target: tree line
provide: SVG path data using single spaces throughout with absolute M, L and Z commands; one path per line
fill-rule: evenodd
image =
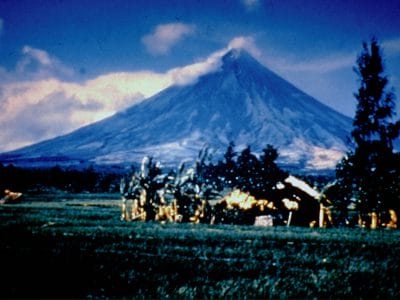
M 24 168 L 15 166 L 11 164 L 6 166 L 0 164 L 0 191 L 7 189 L 23 192 L 37 192 L 41 193 L 46 192 L 62 191 L 74 193 L 89 192 L 95 193 L 110 192 L 119 192 L 119 182 L 123 172 L 118 169 L 113 170 L 107 169 L 99 169 L 92 166 L 79 169 L 73 168 L 64 168 L 60 166 L 55 166 L 51 168 Z

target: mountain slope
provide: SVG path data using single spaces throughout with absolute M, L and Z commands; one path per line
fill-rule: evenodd
M 351 127 L 351 120 L 307 95 L 263 66 L 243 50 L 232 50 L 223 56 L 220 69 L 199 78 L 195 84 L 170 87 L 145 101 L 111 117 L 77 130 L 67 135 L 14 151 L 0 156 L 0 161 L 6 162 L 31 161 L 51 163 L 65 161 L 91 161 L 97 163 L 122 163 L 139 162 L 144 155 L 151 155 L 167 164 L 174 164 L 185 159 L 193 159 L 206 142 L 212 148 L 223 153 L 230 141 L 234 141 L 238 148 L 248 145 L 255 151 L 260 151 L 267 144 L 271 144 L 278 148 L 282 164 L 294 165 L 301 168 L 319 169 L 333 166 L 346 148 L 345 143 Z

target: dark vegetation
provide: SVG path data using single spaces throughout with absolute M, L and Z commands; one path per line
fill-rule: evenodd
M 1 298 L 158 298 L 252 298 L 331 298 L 392 299 L 400 297 L 399 273 L 400 263 L 400 232 L 390 230 L 332 229 L 315 229 L 292 227 L 266 227 L 193 224 L 161 224 L 153 222 L 119 222 L 119 195 L 71 195 L 59 194 L 50 201 L 49 196 L 37 195 L 19 204 L 0 206 L 0 265 Z
M 120 181 L 123 176 L 131 176 L 138 167 L 132 166 L 129 173 L 125 167 L 105 167 L 93 166 L 82 168 L 56 166 L 49 168 L 25 168 L 12 165 L 4 165 L 0 163 L 0 190 L 9 189 L 22 192 L 51 193 L 59 191 L 74 193 L 88 192 L 95 193 L 114 193 L 120 191 Z M 221 190 L 225 187 L 240 187 L 244 190 L 258 194 L 269 189 L 274 183 L 285 177 L 288 173 L 279 168 L 275 163 L 278 153 L 276 149 L 269 145 L 263 150 L 263 153 L 259 160 L 251 151 L 249 146 L 240 153 L 236 153 L 232 142 L 228 147 L 223 159 L 214 164 L 209 161 L 203 161 L 201 180 L 213 183 L 217 189 Z M 299 175 L 315 186 L 322 187 L 333 178 L 332 176 L 318 175 Z M 164 172 L 172 171 L 168 169 Z
M 357 100 L 357 107 L 351 134 L 352 147 L 347 154 L 338 165 L 336 172 L 337 182 L 335 192 L 336 203 L 344 208 L 353 203 L 362 216 L 372 212 L 377 213 L 390 209 L 395 209 L 399 214 L 400 210 L 400 154 L 394 150 L 394 142 L 400 135 L 400 121 L 395 119 L 395 95 L 388 87 L 388 80 L 384 72 L 384 66 L 380 46 L 374 37 L 369 44 L 364 42 L 362 51 L 357 60 L 355 71 L 359 78 L 360 86 L 355 96 Z
M 65 168 L 58 166 L 50 168 L 27 168 L 17 167 L 13 165 L 9 165 L 5 166 L 0 163 L 0 190 L 9 189 L 22 192 L 40 192 L 38 193 L 61 191 L 76 193 L 87 192 L 96 193 L 115 192 L 119 191 L 119 182 L 121 177 L 126 171 L 119 168 L 109 168 L 89 167 L 81 169 L 73 168 Z

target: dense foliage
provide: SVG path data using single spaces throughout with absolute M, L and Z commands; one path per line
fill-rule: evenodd
M 44 192 L 46 191 L 51 192 L 57 190 L 62 191 L 66 191 L 74 193 L 85 192 L 117 192 L 119 188 L 119 180 L 124 171 L 119 169 L 102 169 L 91 167 L 80 169 L 68 168 L 64 168 L 57 166 L 50 168 L 23 168 L 10 165 L 4 166 L 0 163 L 0 190 L 9 189 L 22 192 Z
M 393 93 L 387 91 L 388 80 L 384 73 L 383 61 L 380 47 L 374 38 L 370 44 L 364 43 L 363 50 L 358 58 L 356 72 L 360 80 L 360 86 L 355 96 L 357 100 L 357 107 L 351 134 L 353 149 L 349 151 L 346 157 L 338 164 L 336 172 L 337 180 L 337 197 L 341 202 L 343 208 L 354 202 L 357 210 L 362 214 L 372 212 L 379 213 L 384 210 L 393 209 L 400 210 L 400 184 L 398 178 L 400 178 L 400 155 L 393 150 L 393 142 L 400 134 L 400 121 L 395 121 L 395 97 Z
M 273 146 L 268 145 L 262 150 L 262 154 L 259 157 L 251 151 L 251 147 L 249 145 L 238 154 L 235 150 L 235 146 L 232 141 L 227 148 L 222 160 L 220 160 L 215 164 L 212 163 L 210 157 L 201 153 L 201 160 L 196 161 L 195 172 L 198 183 L 204 181 L 207 185 L 211 185 L 215 189 L 220 191 L 226 188 L 237 188 L 252 195 L 257 198 L 268 198 L 278 182 L 282 181 L 289 175 L 275 163 L 278 156 L 278 152 Z
M 234 145 L 232 142 L 228 147 L 224 156 L 224 160 L 219 162 L 216 167 L 217 172 L 225 185 L 230 187 L 237 188 L 243 191 L 248 192 L 258 198 L 268 198 L 278 182 L 283 181 L 289 174 L 276 165 L 276 160 L 278 157 L 278 152 L 272 145 L 267 145 L 262 151 L 262 153 L 259 158 L 251 152 L 250 145 L 241 151 L 239 155 L 236 154 L 234 150 Z

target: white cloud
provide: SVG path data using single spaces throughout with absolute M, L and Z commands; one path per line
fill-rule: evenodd
M 96 99 L 104 103 L 112 102 L 115 107 L 114 109 L 117 110 L 127 106 L 132 105 L 132 103 L 126 103 L 127 100 L 140 94 L 144 98 L 149 97 L 173 83 L 170 77 L 165 74 L 148 71 L 139 71 L 137 72 L 120 72 L 103 75 L 86 82 L 77 89 L 72 89 L 68 91 L 68 95 L 76 97 L 82 101 L 86 101 L 90 99 Z
M 40 63 L 45 66 L 48 66 L 54 63 L 50 56 L 46 51 L 38 49 L 36 49 L 26 45 L 26 46 L 23 47 L 22 52 L 24 54 L 36 60 Z
M 51 75 L 56 76 L 72 76 L 74 72 L 71 68 L 68 67 L 63 64 L 56 58 L 52 56 L 45 51 L 40 49 L 34 48 L 26 44 L 22 49 L 22 58 L 17 64 L 16 68 L 16 72 L 20 75 L 32 75 L 34 74 L 36 78 L 42 78 L 47 77 Z
M 133 72 L 131 73 L 114 73 L 100 76 L 80 84 L 67 82 L 54 78 L 30 81 L 19 81 L 0 85 L 0 126 L 2 130 L 0 137 L 0 150 L 4 151 L 56 136 L 104 118 L 139 102 L 171 84 L 171 79 L 168 75 L 149 72 Z M 28 132 L 20 128 L 25 128 Z
M 255 9 L 259 6 L 260 2 L 260 0 L 241 0 L 242 4 L 245 6 L 246 10 L 251 11 Z
M 389 56 L 396 56 L 400 54 L 400 38 L 396 38 L 398 39 L 394 39 L 383 41 L 382 44 L 383 49 L 384 53 L 385 54 Z
M 164 55 L 168 53 L 173 46 L 183 38 L 194 33 L 194 26 L 185 24 L 183 23 L 178 22 L 174 23 L 171 23 L 159 25 L 154 29 L 152 33 L 147 35 L 142 38 L 142 42 L 150 53 L 154 55 Z
M 102 119 L 139 102 L 172 84 L 172 78 L 170 74 L 147 71 L 129 72 L 118 72 L 102 75 L 80 83 L 66 81 L 60 78 L 70 69 L 62 64 L 59 60 L 43 50 L 25 46 L 22 50 L 22 59 L 17 63 L 15 72 L 9 72 L 5 69 L 0 67 L 0 129 L 0 151 L 5 151 L 64 134 L 77 128 Z
M 8 106 L 8 111 L 13 114 L 4 116 L 4 112 L 0 116 L 0 126 L 5 129 L 0 133 L 0 137 L 2 145 L 2 149 L 11 149 L 23 146 L 44 139 L 53 137 L 76 128 L 73 119 L 74 114 L 80 113 L 82 117 L 91 117 L 89 113 L 90 108 L 85 110 L 79 102 L 74 99 L 66 98 L 62 93 L 55 93 L 46 96 L 35 103 L 23 103 L 26 105 L 17 104 L 11 111 Z

